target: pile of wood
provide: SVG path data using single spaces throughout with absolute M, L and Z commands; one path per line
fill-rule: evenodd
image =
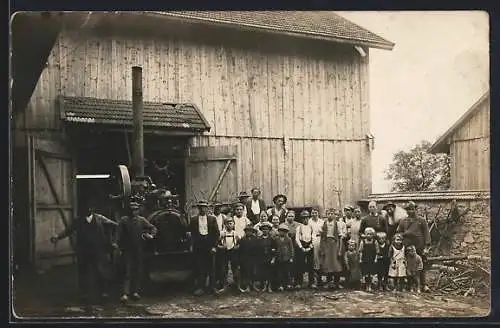
M 473 256 L 440 256 L 428 258 L 432 270 L 439 270 L 437 280 L 429 283 L 429 287 L 439 292 L 450 294 L 466 296 L 485 296 L 489 294 L 490 290 L 490 259 L 487 257 Z

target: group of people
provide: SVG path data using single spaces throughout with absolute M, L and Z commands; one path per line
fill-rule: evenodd
M 296 213 L 286 208 L 287 196 L 280 194 L 273 197 L 273 206 L 268 208 L 262 198 L 259 188 L 253 188 L 250 195 L 244 192 L 240 193 L 239 201 L 229 206 L 218 203 L 212 207 L 205 201 L 197 202 L 198 214 L 188 219 L 187 236 L 191 241 L 194 269 L 194 294 L 199 295 L 209 292 L 221 293 L 233 287 L 243 293 L 253 290 L 264 292 L 269 292 L 303 288 L 306 281 L 309 288 L 365 288 L 370 292 L 373 288 L 382 289 L 428 291 L 425 281 L 425 264 L 431 241 L 427 220 L 416 216 L 416 204 L 410 202 L 404 210 L 392 203 L 386 204 L 381 211 L 373 201 L 368 204 L 368 215 L 363 217 L 360 207 L 344 206 L 343 212 L 339 209 L 327 209 L 322 218 L 318 207 Z M 144 239 L 153 239 L 158 231 L 157 227 L 140 215 L 140 204 L 131 201 L 129 205 L 130 212 L 116 222 L 96 213 L 91 205 L 86 214 L 72 222 L 66 230 L 50 239 L 54 244 L 76 231 L 78 237 L 76 248 L 80 289 L 84 300 L 88 301 L 91 279 L 96 280 L 103 297 L 107 297 L 106 289 L 109 285 L 102 274 L 103 260 L 107 245 L 106 226 L 113 226 L 116 232 L 112 241 L 112 247 L 121 251 L 125 266 L 121 301 L 139 300 L 142 275 Z M 373 284 L 372 277 L 377 277 L 377 285 Z M 229 279 L 229 269 L 232 273 L 233 279 Z
M 211 281 L 210 286 L 214 286 L 216 292 L 221 292 L 229 288 L 228 271 L 232 272 L 235 285 L 241 292 L 247 292 L 251 289 L 268 292 L 302 288 L 307 274 L 307 283 L 309 288 L 360 288 L 386 290 L 428 291 L 425 281 L 425 265 L 431 242 L 429 228 L 426 220 L 417 216 L 415 203 L 411 202 L 403 209 L 392 203 L 386 204 L 380 211 L 373 200 L 368 206 L 369 215 L 362 217 L 360 207 L 345 206 L 343 215 L 339 209 L 326 209 L 324 218 L 320 217 L 319 208 L 297 212 L 286 208 L 287 199 L 286 195 L 276 195 L 273 199 L 274 206 L 268 209 L 260 197 L 260 189 L 254 188 L 251 196 L 242 193 L 238 202 L 228 209 L 217 203 L 210 214 L 208 203 L 198 202 L 199 214 L 191 219 L 190 232 L 193 239 L 197 265 L 195 288 L 195 294 L 200 295 L 207 291 L 207 281 Z M 377 277 L 377 284 L 373 285 L 373 277 Z

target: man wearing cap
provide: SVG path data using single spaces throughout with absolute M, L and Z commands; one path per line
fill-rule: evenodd
M 130 211 L 129 215 L 122 217 L 119 222 L 116 245 L 122 252 L 125 264 L 125 277 L 121 301 L 126 302 L 130 297 L 134 300 L 140 300 L 140 283 L 142 278 L 143 260 L 143 241 L 146 239 L 153 239 L 157 232 L 157 228 L 142 216 L 140 216 L 140 205 L 134 201 L 129 204 Z
M 387 236 L 388 240 L 392 240 L 392 238 L 394 235 L 401 220 L 408 217 L 407 212 L 402 207 L 398 206 L 391 202 L 390 202 L 386 204 L 385 204 L 383 208 L 387 213 L 388 228 L 388 232 Z
M 241 238 L 245 235 L 244 228 L 251 224 L 251 221 L 244 215 L 244 211 L 245 207 L 242 203 L 236 203 L 234 206 L 234 212 L 235 214 L 233 218 L 235 222 L 235 231 L 237 235 Z
M 346 224 L 347 222 L 347 221 L 352 219 L 353 215 L 353 213 L 354 207 L 350 205 L 346 205 L 345 207 L 344 205 L 344 215 L 343 219 Z
M 94 204 L 90 204 L 83 215 L 78 217 L 70 223 L 69 227 L 59 234 L 50 238 L 50 241 L 54 244 L 76 232 L 76 250 L 78 270 L 78 280 L 79 290 L 83 301 L 86 303 L 90 301 L 91 284 L 91 280 L 97 281 L 98 290 L 102 297 L 107 297 L 105 282 L 105 278 L 103 272 L 103 266 L 108 247 L 110 244 L 106 237 L 105 226 L 117 226 L 117 223 L 95 212 Z
M 214 279 L 213 275 L 215 254 L 217 245 L 219 241 L 219 231 L 215 217 L 208 214 L 208 203 L 205 201 L 201 201 L 197 203 L 198 211 L 198 215 L 192 218 L 191 217 L 189 228 L 188 230 L 192 240 L 195 269 L 195 295 L 202 295 L 206 286 L 207 278 Z
M 306 209 L 301 212 L 302 223 L 297 228 L 295 241 L 297 246 L 296 253 L 296 263 L 298 267 L 297 278 L 296 284 L 300 287 L 302 286 L 304 273 L 308 272 L 308 284 L 309 288 L 316 288 L 314 273 L 314 265 L 313 240 L 313 228 L 308 224 L 310 219 L 310 214 Z
M 261 192 L 259 188 L 255 187 L 251 189 L 252 197 L 252 198 L 248 200 L 244 203 L 246 208 L 246 212 L 247 216 L 253 224 L 257 224 L 259 221 L 259 217 L 261 212 L 266 210 L 266 206 L 264 201 L 260 198 Z
M 422 291 L 427 292 L 429 289 L 425 280 L 425 272 L 427 261 L 427 257 L 431 243 L 431 238 L 429 228 L 426 219 L 417 216 L 416 210 L 417 208 L 416 204 L 411 200 L 405 208 L 408 215 L 408 217 L 401 220 L 398 225 L 397 232 L 403 234 L 403 242 L 405 246 L 414 245 L 418 255 L 420 255 L 424 264 L 424 268 L 420 274 L 420 280 Z
M 244 205 L 243 212 L 243 216 L 248 217 L 249 213 L 247 212 L 247 208 L 245 205 L 248 201 L 250 197 L 250 195 L 245 191 L 241 191 L 238 196 L 238 202 Z
M 285 221 L 287 210 L 285 206 L 287 202 L 287 198 L 284 194 L 279 194 L 273 197 L 273 199 L 274 207 L 271 208 L 267 210 L 267 213 L 269 217 L 278 216 L 280 220 L 280 223 L 286 222 Z
M 388 231 L 387 220 L 378 213 L 377 204 L 375 201 L 370 201 L 368 205 L 369 214 L 362 219 L 360 225 L 360 237 L 362 238 L 364 237 L 363 233 L 365 229 L 369 227 L 374 229 L 376 233 L 381 232 L 387 233 Z

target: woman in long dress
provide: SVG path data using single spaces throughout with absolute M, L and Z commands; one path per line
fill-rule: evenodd
M 342 262 L 341 255 L 342 257 L 341 248 L 342 240 L 335 216 L 335 209 L 330 209 L 326 211 L 327 219 L 324 224 L 321 234 L 320 249 L 321 263 L 322 273 L 326 275 L 329 288 L 339 288 L 340 276 L 343 270 Z

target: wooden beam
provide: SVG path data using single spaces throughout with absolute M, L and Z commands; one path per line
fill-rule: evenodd
M 236 157 L 204 157 L 202 158 L 189 158 L 188 161 L 194 163 L 200 162 L 217 161 L 231 161 L 236 160 Z
M 232 160 L 230 159 L 228 159 L 221 173 L 215 186 L 210 195 L 208 200 L 211 202 L 219 189 L 224 177 L 226 174 L 231 164 Z
M 37 203 L 36 208 L 39 210 L 55 210 L 53 209 L 62 210 L 72 210 L 73 208 L 72 204 L 51 204 L 41 203 Z
M 56 201 L 56 204 L 61 205 L 61 203 L 58 195 L 52 180 L 44 159 L 39 152 L 35 152 L 35 154 L 39 161 L 40 161 L 41 167 L 46 177 L 50 189 L 53 196 Z M 66 230 L 69 228 L 69 224 L 67 221 L 66 216 L 62 208 L 59 208 L 58 211 L 60 214 L 62 220 Z M 72 235 L 70 235 L 69 238 L 71 246 L 74 251 L 75 248 L 75 244 Z

